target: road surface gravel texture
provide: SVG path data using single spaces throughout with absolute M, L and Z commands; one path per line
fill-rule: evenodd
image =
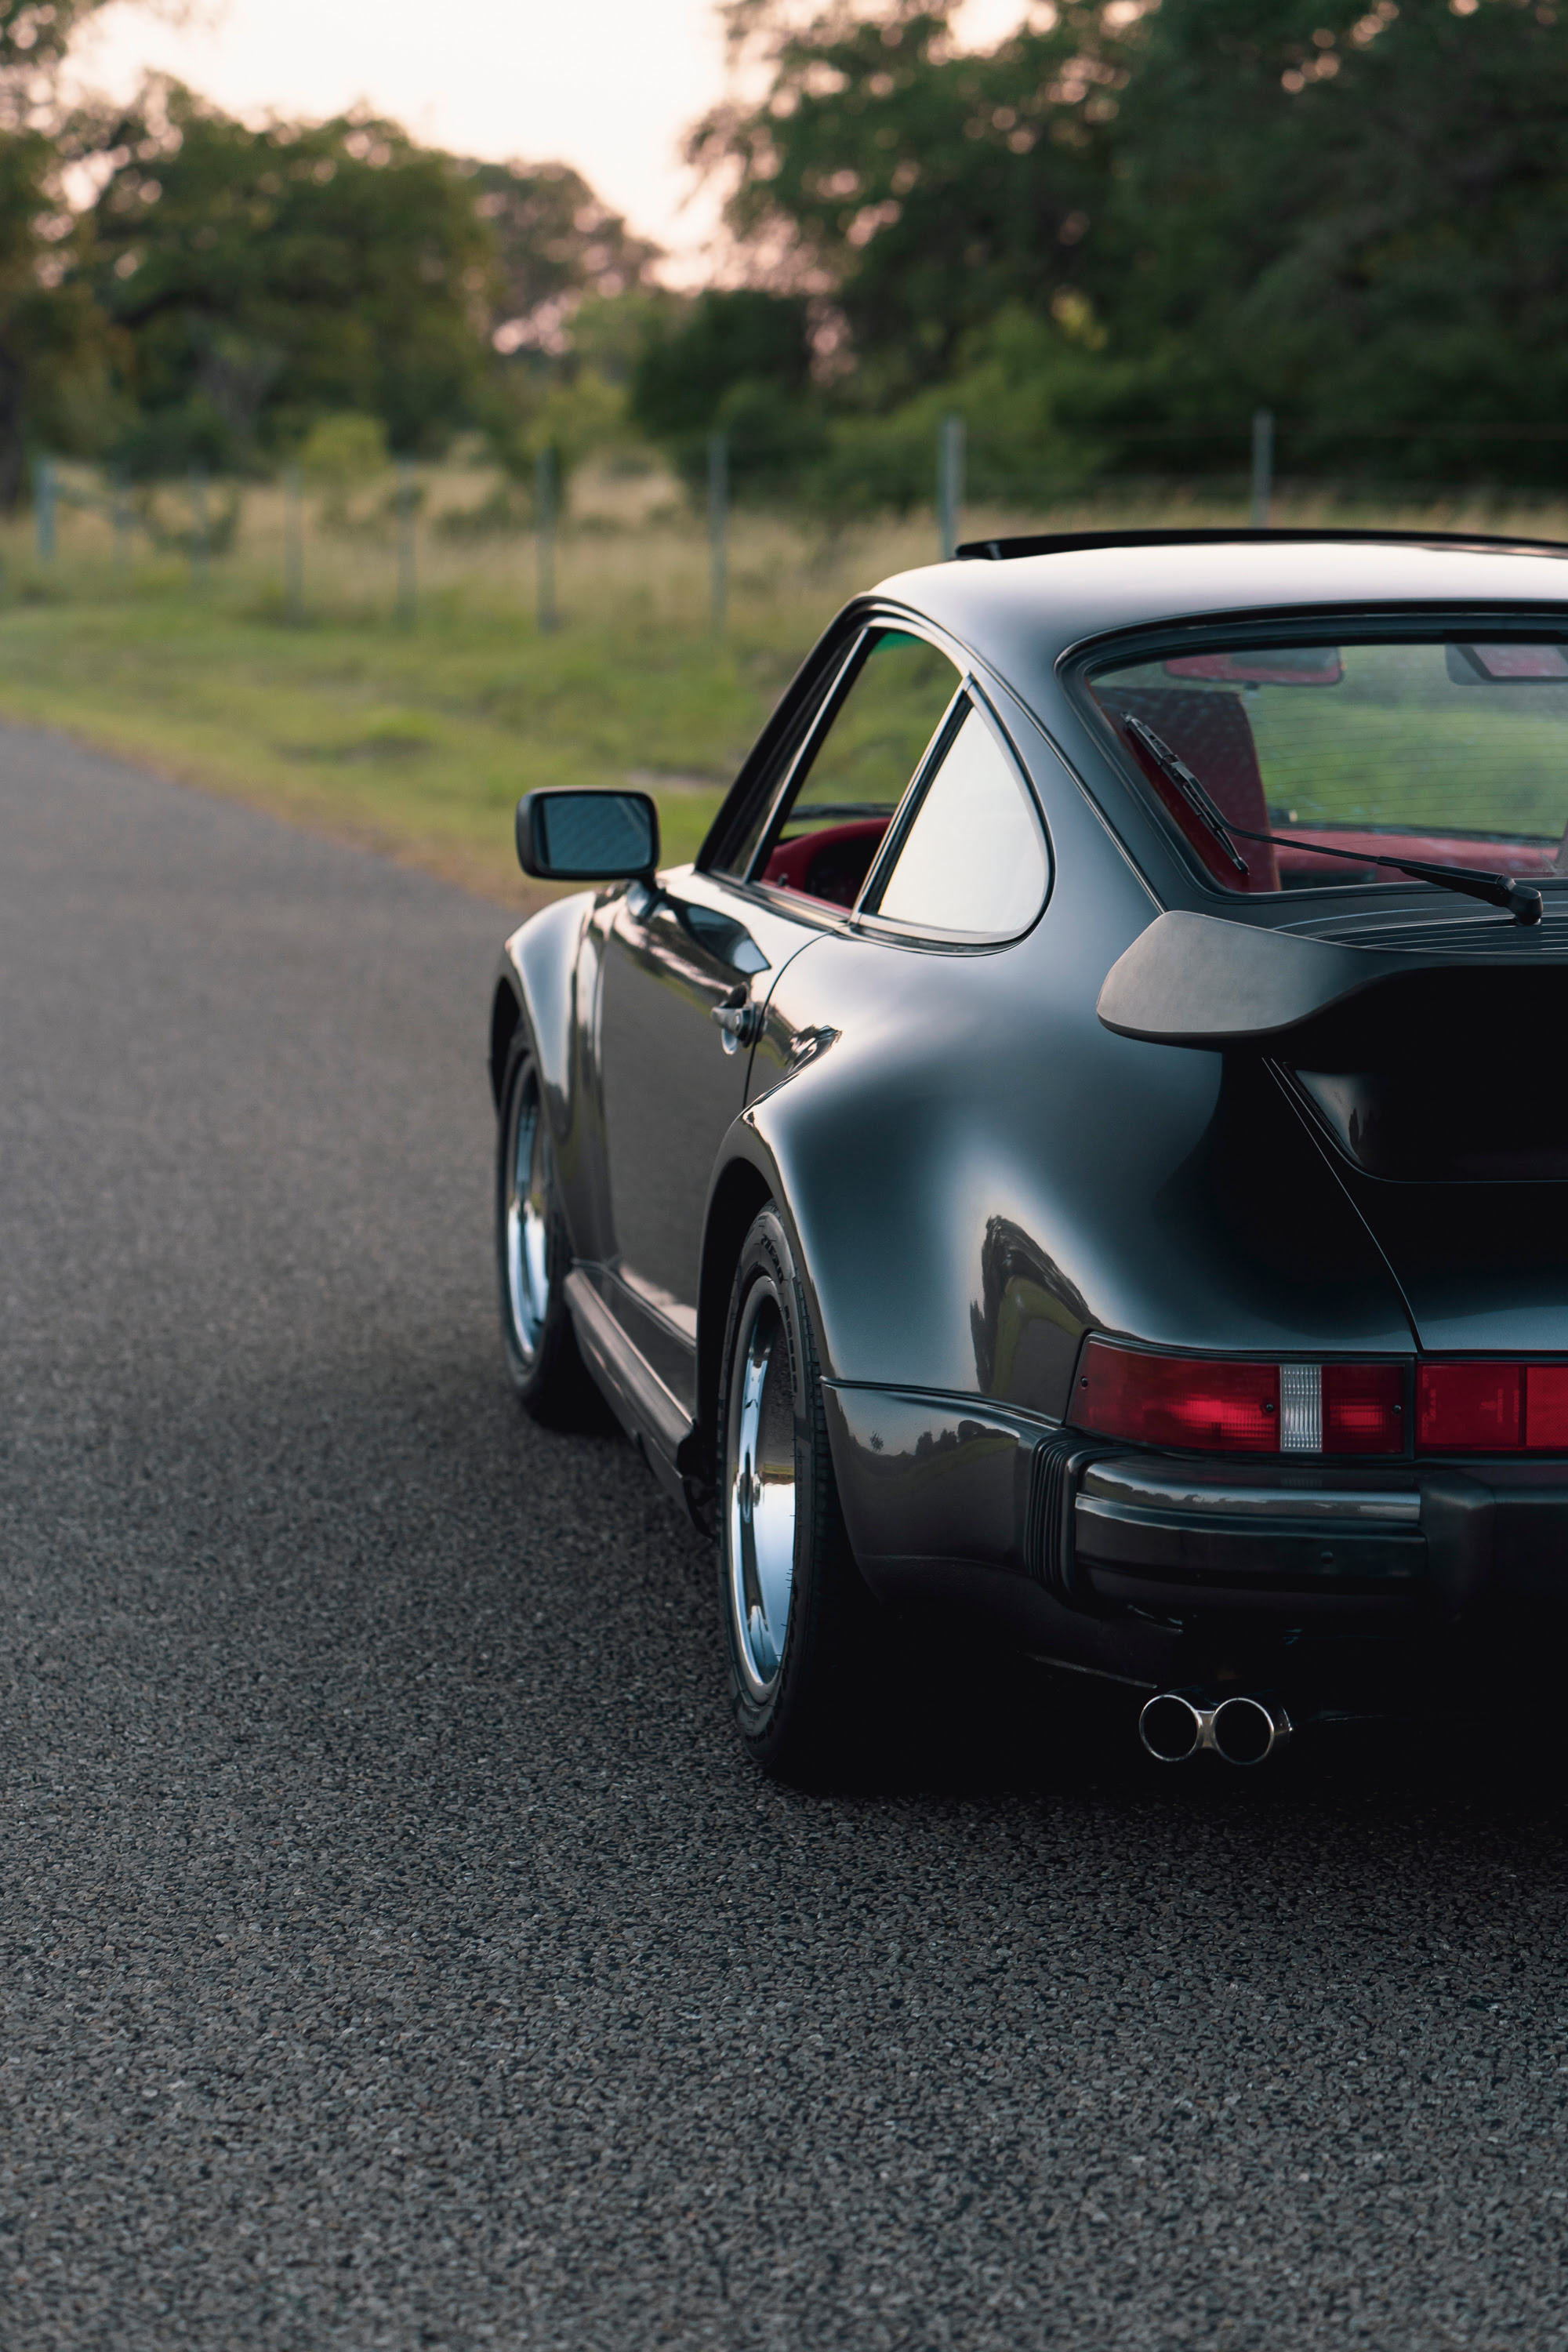
M 760 1781 L 729 1732 L 709 1562 L 619 1437 L 546 1435 L 521 1419 L 503 1383 L 491 1297 L 486 1015 L 503 914 L 433 881 L 26 730 L 0 730 L 0 1279 L 3 1283 L 0 2345 L 32 2347 L 1515 2347 L 1563 2342 L 1568 2035 L 1563 1806 L 1551 1779 L 1486 1768 L 1484 1753 L 1327 1752 L 1273 1772 L 1160 1771 L 1135 1756 L 1127 1708 L 983 1656 L 909 1664 L 888 1746 L 862 1783 L 812 1797 Z

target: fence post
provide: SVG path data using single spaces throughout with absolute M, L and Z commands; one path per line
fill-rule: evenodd
M 127 469 L 122 464 L 115 467 L 112 478 L 111 509 L 114 551 L 114 568 L 117 574 L 124 572 L 130 562 L 132 525 Z
M 205 463 L 198 460 L 192 464 L 190 470 L 190 491 L 192 513 L 191 555 L 193 585 L 202 587 L 206 582 L 210 552 L 210 530 L 207 495 L 207 474 Z
M 535 484 L 537 571 L 537 625 L 542 633 L 552 632 L 558 625 L 559 615 L 556 608 L 554 566 L 557 479 L 554 447 L 546 444 L 536 457 Z
M 727 539 L 729 499 L 729 467 L 727 436 L 721 429 L 710 433 L 708 443 L 708 510 L 710 563 L 710 595 L 711 625 L 715 635 L 721 634 L 725 626 L 727 596 Z
M 963 418 L 952 415 L 942 419 L 939 433 L 937 500 L 942 559 L 952 559 L 960 540 L 960 521 L 964 492 L 965 427 Z
M 1252 421 L 1251 528 L 1261 530 L 1268 528 L 1273 488 L 1274 431 L 1274 414 L 1268 408 L 1260 407 L 1255 410 Z
M 53 562 L 56 551 L 56 479 L 54 460 L 47 457 L 40 457 L 34 463 L 35 517 L 37 555 L 43 562 Z
M 416 499 L 413 461 L 404 457 L 397 461 L 398 565 L 397 615 L 400 625 L 413 627 L 416 615 Z
M 284 470 L 284 584 L 286 618 L 290 625 L 299 625 L 303 622 L 303 564 L 301 483 L 300 469 L 297 464 L 290 464 Z

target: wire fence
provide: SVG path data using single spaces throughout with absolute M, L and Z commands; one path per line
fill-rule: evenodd
M 187 591 L 295 627 L 350 619 L 413 630 L 425 616 L 479 604 L 509 609 L 545 636 L 642 603 L 654 616 L 719 634 L 805 582 L 825 591 L 952 554 L 961 542 L 1021 531 L 1181 524 L 1361 523 L 1568 536 L 1568 498 L 1552 489 L 1408 481 L 1355 471 L 1340 478 L 1280 476 L 1279 421 L 1265 409 L 1224 430 L 1238 461 L 1233 470 L 1147 471 L 1129 462 L 1092 479 L 1030 472 L 1022 456 L 952 415 L 939 421 L 930 451 L 929 503 L 836 513 L 774 476 L 765 498 L 752 492 L 727 435 L 709 435 L 700 479 L 683 482 L 653 452 L 617 451 L 565 477 L 553 449 L 541 450 L 530 482 L 518 483 L 476 459 L 433 466 L 398 459 L 386 473 L 346 481 L 309 478 L 294 465 L 268 481 L 216 479 L 197 465 L 182 480 L 134 485 L 123 475 L 42 456 L 33 467 L 31 516 L 0 526 L 0 599 Z

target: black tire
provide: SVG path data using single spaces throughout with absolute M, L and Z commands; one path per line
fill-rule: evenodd
M 520 1026 L 510 1049 L 501 1088 L 497 1156 L 496 1232 L 500 1320 L 508 1375 L 521 1402 L 534 1419 L 553 1426 L 574 1426 L 601 1417 L 595 1391 L 582 1362 L 563 1289 L 572 1250 L 559 1200 L 554 1159 L 544 1115 L 537 1061 L 525 1029 Z
M 716 1432 L 718 1570 L 733 1717 L 747 1753 L 769 1775 L 809 1785 L 852 1764 L 867 1727 L 875 1605 L 854 1561 L 842 1516 L 829 1449 L 816 1352 L 790 1242 L 776 1210 L 769 1205 L 756 1216 L 742 1244 L 732 1287 L 721 1368 Z

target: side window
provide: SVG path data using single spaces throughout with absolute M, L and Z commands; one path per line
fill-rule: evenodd
M 900 631 L 884 630 L 869 635 L 830 716 L 797 768 L 783 806 L 773 820 L 753 871 L 756 879 L 847 908 L 855 904 L 890 822 L 959 687 L 959 673 L 946 656 L 923 641 Z
M 877 914 L 927 931 L 1007 938 L 1027 928 L 1044 902 L 1048 877 L 1046 846 L 1032 800 L 1013 760 L 973 704 L 967 704 L 959 717 L 879 894 Z

